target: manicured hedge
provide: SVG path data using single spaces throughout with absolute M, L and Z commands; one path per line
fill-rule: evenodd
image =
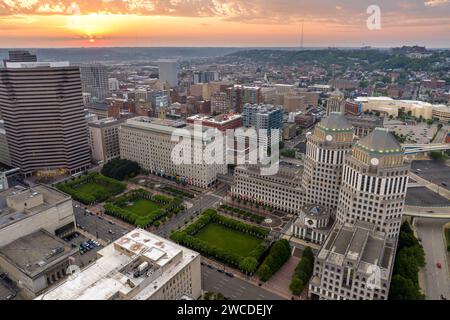
M 96 203 L 105 201 L 112 196 L 116 195 L 122 192 L 126 189 L 126 185 L 118 181 L 108 177 L 103 176 L 99 173 L 90 173 L 90 174 L 78 177 L 71 181 L 60 183 L 55 186 L 62 191 L 69 194 L 76 200 L 83 203 L 88 205 Z M 105 188 L 102 190 L 94 190 L 90 193 L 84 192 L 78 188 L 84 185 L 90 184 L 91 183 L 95 183 L 103 186 Z
M 296 268 L 289 288 L 294 295 L 300 295 L 304 289 L 305 285 L 307 284 L 311 277 L 313 273 L 314 267 L 314 255 L 310 247 L 306 247 L 303 253 L 300 261 Z
M 222 205 L 221 207 L 220 205 L 220 209 L 228 212 L 233 212 L 233 213 L 238 215 L 245 219 L 247 219 L 253 222 L 260 224 L 265 220 L 265 218 L 261 216 L 244 210 L 226 205 Z
M 195 197 L 193 194 L 179 189 L 168 186 L 166 186 L 162 189 L 165 191 L 175 195 L 179 195 L 184 197 L 191 198 L 191 199 Z
M 153 195 L 142 189 L 134 190 L 125 195 L 118 197 L 112 202 L 107 203 L 104 207 L 106 213 L 142 228 L 146 228 L 152 225 L 159 227 L 161 223 L 160 220 L 171 214 L 177 214 L 182 208 L 182 202 L 177 199 L 172 199 L 168 197 L 160 195 Z M 127 210 L 125 207 L 126 203 L 135 201 L 141 199 L 145 199 L 153 202 L 161 206 L 159 210 L 149 212 L 148 215 L 141 215 L 131 210 Z
M 197 233 L 209 223 L 216 223 L 221 224 L 231 229 L 245 233 L 258 238 L 265 239 L 269 232 L 268 230 L 258 227 L 246 224 L 236 220 L 219 215 L 215 210 L 208 209 L 193 223 L 183 230 L 172 233 L 171 239 L 176 242 L 192 249 L 198 251 L 207 256 L 212 257 L 234 266 L 247 273 L 252 274 L 256 271 L 259 258 L 263 255 L 266 250 L 266 246 L 262 243 L 250 253 L 247 257 L 243 257 L 232 252 L 227 251 L 217 247 L 205 241 L 196 238 L 195 235 Z
M 261 281 L 268 281 L 284 264 L 284 263 L 288 261 L 291 256 L 291 249 L 289 243 L 286 239 L 281 239 L 273 244 L 268 255 L 263 262 L 259 268 L 257 274 L 260 278 Z

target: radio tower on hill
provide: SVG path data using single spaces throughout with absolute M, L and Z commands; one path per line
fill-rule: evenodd
M 303 50 L 304 44 L 304 24 L 302 21 L 301 30 L 301 40 L 300 49 Z

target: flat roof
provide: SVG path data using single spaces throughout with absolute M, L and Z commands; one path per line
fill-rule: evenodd
M 186 119 L 189 121 L 201 121 L 208 122 L 212 123 L 223 124 L 242 118 L 242 115 L 236 114 L 222 115 L 214 116 L 202 115 L 198 114 L 200 115 L 195 115 L 188 118 Z
M 135 229 L 98 252 L 99 259 L 85 268 L 73 279 L 67 279 L 58 286 L 50 290 L 36 299 L 55 300 L 106 300 L 116 298 L 119 293 L 129 299 L 142 300 L 147 300 L 180 271 L 198 257 L 198 253 L 142 229 Z M 150 266 L 149 271 L 138 277 L 134 277 L 134 270 L 145 261 Z
M 203 133 L 210 132 L 208 127 L 202 127 L 202 132 L 198 132 L 195 130 L 193 125 L 187 125 L 184 120 L 176 120 L 153 118 L 142 116 L 129 119 L 124 123 L 122 123 L 121 127 L 129 127 L 168 135 L 172 135 L 176 130 L 176 136 L 183 136 L 187 135 L 194 138 L 199 139 L 203 139 Z M 212 135 L 214 133 L 209 133 Z
M 370 265 L 376 265 L 384 269 L 389 270 L 394 258 L 393 255 L 393 244 L 389 242 L 385 234 L 380 232 L 376 232 L 373 224 L 359 221 L 354 225 L 344 224 L 346 225 L 335 224 L 330 232 L 330 235 L 319 253 L 318 258 L 322 259 L 329 263 L 337 265 L 343 265 L 345 261 L 352 261 L 359 270 L 365 272 Z
M 18 239 L 0 249 L 0 255 L 23 273 L 32 278 L 33 278 L 62 260 L 66 259 L 77 251 L 60 239 L 44 230 L 40 230 Z
M 21 69 L 34 68 L 43 68 L 41 67 L 48 68 L 48 67 L 53 68 L 66 67 L 70 67 L 70 63 L 68 61 L 64 61 L 62 62 L 6 62 L 6 67 L 9 68 Z
M 113 118 L 109 117 L 111 118 L 106 118 L 92 121 L 87 125 L 94 127 L 98 127 L 98 128 L 111 126 L 120 124 L 123 121 Z
M 0 229 L 15 223 L 32 215 L 48 209 L 62 202 L 71 200 L 70 196 L 54 188 L 44 185 L 38 185 L 31 188 L 22 188 L 18 187 L 10 188 L 4 191 L 0 192 Z M 35 192 L 43 195 L 43 204 L 21 211 L 17 211 L 7 206 L 6 201 L 7 197 L 12 196 L 18 196 L 22 195 L 28 197 Z

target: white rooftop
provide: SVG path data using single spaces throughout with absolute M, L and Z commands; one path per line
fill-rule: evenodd
M 71 64 L 67 61 L 63 61 L 65 62 L 6 62 L 6 67 L 9 68 L 17 68 L 21 69 L 30 68 L 51 67 L 49 68 L 65 67 L 69 67 L 70 65 Z

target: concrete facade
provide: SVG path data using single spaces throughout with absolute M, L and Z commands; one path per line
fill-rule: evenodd
M 163 176 L 177 178 L 189 184 L 204 188 L 208 188 L 217 181 L 217 174 L 226 174 L 227 170 L 224 157 L 215 163 L 208 164 L 204 159 L 203 155 L 207 154 L 213 141 L 206 139 L 202 141 L 202 137 L 198 136 L 194 131 L 193 126 L 187 126 L 184 122 L 144 117 L 139 117 L 128 120 L 121 125 L 119 132 L 120 153 L 122 158 L 138 162 L 143 168 L 150 171 L 151 173 Z M 186 155 L 183 154 L 184 160 L 177 156 L 180 161 L 178 164 L 174 162 L 172 155 L 176 147 L 186 149 Z M 183 136 L 182 143 L 171 139 L 174 132 L 177 132 L 175 137 L 179 138 Z M 202 133 L 208 134 L 212 134 L 207 127 L 202 127 Z M 184 139 L 184 135 L 189 138 Z
M 201 277 L 200 254 L 144 230 L 136 229 L 104 248 L 98 252 L 98 260 L 81 271 L 75 278 L 67 280 L 57 287 L 36 298 L 36 300 L 169 300 L 177 300 L 187 296 L 192 299 L 200 298 L 202 281 Z
M 88 124 L 90 141 L 91 151 L 93 160 L 98 162 L 100 161 L 107 162 L 115 158 L 120 157 L 119 138 L 119 129 L 121 121 L 117 120 L 113 118 L 108 118 L 100 120 L 94 121 Z

